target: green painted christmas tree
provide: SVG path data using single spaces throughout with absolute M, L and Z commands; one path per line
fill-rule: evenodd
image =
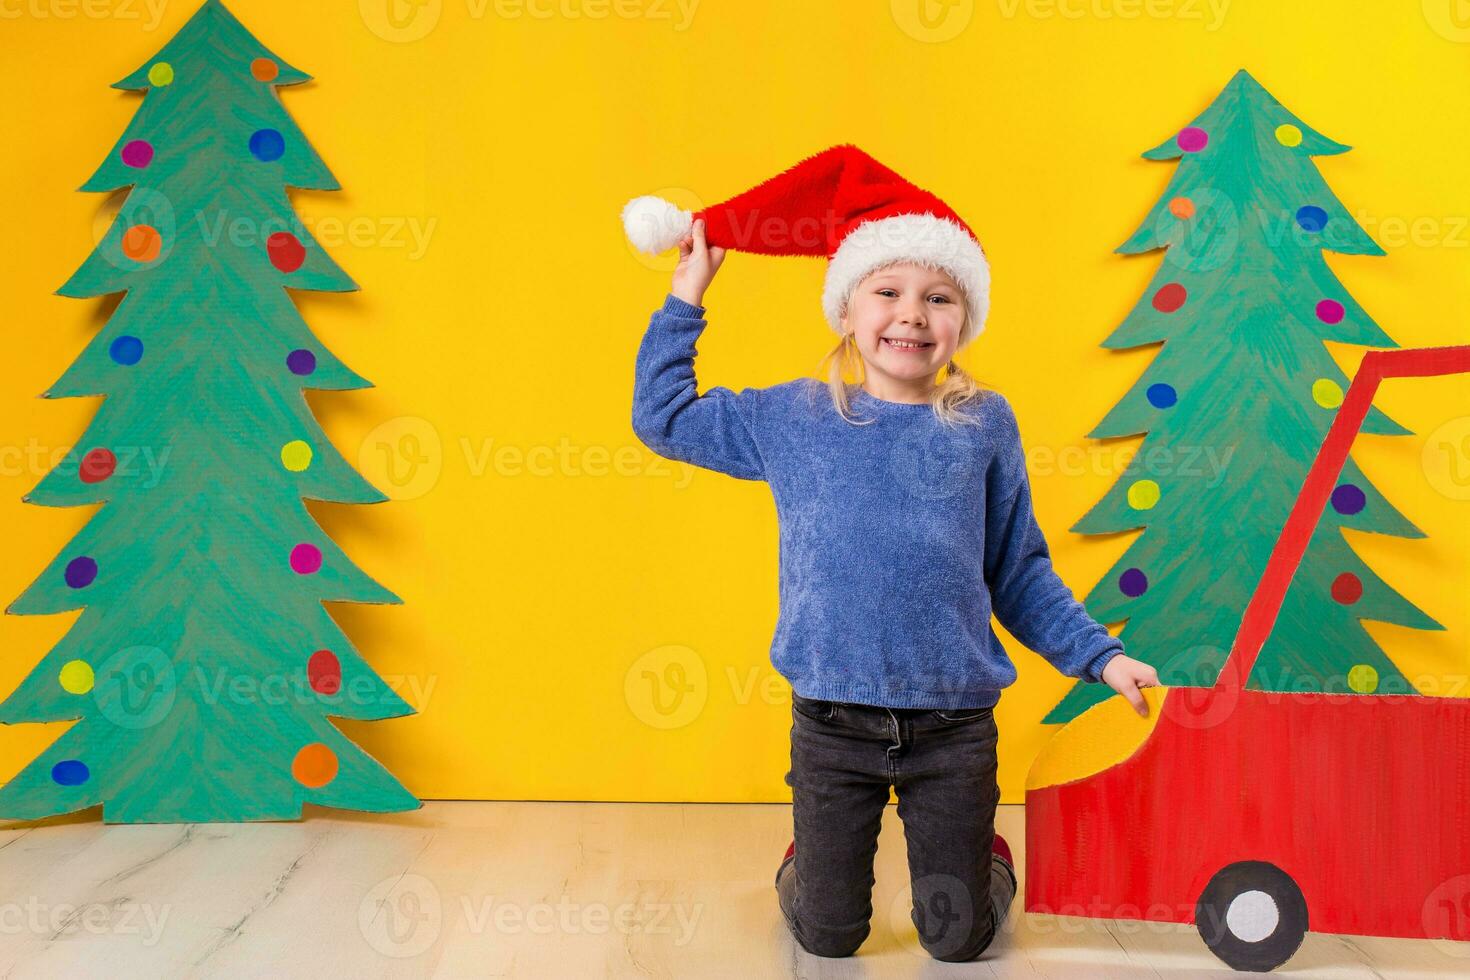
M 309 79 L 267 50 L 216 0 L 208 0 L 156 57 L 114 87 L 146 92 L 128 129 L 82 191 L 131 189 L 107 235 L 59 293 L 76 298 L 125 292 L 105 326 L 45 396 L 106 396 L 75 450 L 25 500 L 50 506 L 103 505 L 8 612 L 39 615 L 83 609 L 73 626 L 0 707 L 0 723 L 79 720 L 0 791 L 0 817 L 35 818 L 101 804 L 107 822 L 233 821 L 300 818 L 303 803 L 367 811 L 411 810 L 420 804 L 388 771 L 344 736 L 327 718 L 387 719 L 413 712 L 365 663 L 326 611 L 322 601 L 385 603 L 401 601 L 354 566 L 308 513 L 302 498 L 355 504 L 384 500 L 332 447 L 306 404 L 303 390 L 370 387 L 318 343 L 285 289 L 348 291 L 358 288 L 300 226 L 285 189 L 340 187 L 281 105 L 275 88 Z
M 1397 347 L 1352 298 L 1326 264 L 1322 252 L 1384 255 L 1328 188 L 1310 157 L 1349 150 L 1310 129 L 1242 69 L 1193 123 L 1143 155 L 1150 160 L 1179 160 L 1170 185 L 1143 224 L 1117 251 L 1132 254 L 1164 248 L 1164 260 L 1146 295 L 1103 345 L 1114 350 L 1163 344 L 1142 377 L 1091 433 L 1095 439 L 1147 435 L 1119 482 L 1071 529 L 1084 534 L 1144 530 L 1084 601 L 1092 616 L 1102 622 L 1127 621 L 1122 635 L 1130 655 L 1156 666 L 1163 685 L 1206 686 L 1214 684 L 1265 562 L 1348 384 L 1323 342 Z M 1382 497 L 1349 459 L 1247 686 L 1257 690 L 1405 693 L 1414 690 L 1358 621 L 1365 618 L 1424 629 L 1443 628 L 1378 578 L 1347 545 L 1342 527 L 1411 538 L 1424 535 Z M 1043 721 L 1065 722 L 1113 693 L 1106 685 L 1078 683 Z M 1403 435 L 1409 431 L 1372 408 L 1362 432 Z

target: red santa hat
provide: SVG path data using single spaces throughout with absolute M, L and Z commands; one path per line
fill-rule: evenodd
M 854 145 L 842 144 L 822 151 L 739 195 L 695 213 L 653 196 L 635 197 L 623 207 L 622 218 L 628 239 L 642 251 L 654 255 L 673 247 L 689 233 L 696 218 L 704 218 L 707 244 L 756 254 L 825 256 L 828 260 L 821 305 L 829 324 L 840 333 L 842 313 L 851 290 L 873 270 L 899 260 L 913 260 L 937 266 L 952 276 L 964 291 L 969 316 L 958 343 L 962 347 L 982 331 L 989 306 L 989 267 L 978 239 L 961 218 L 937 196 L 919 188 Z

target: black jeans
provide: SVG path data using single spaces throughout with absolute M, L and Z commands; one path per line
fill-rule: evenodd
M 785 781 L 793 788 L 794 864 L 777 877 L 779 906 L 794 936 L 807 952 L 828 957 L 852 956 L 870 933 L 873 868 L 882 815 L 892 786 L 898 793 L 897 811 L 904 827 L 912 892 L 912 918 L 924 949 L 937 960 L 973 960 L 992 942 L 1017 890 L 1013 873 L 1000 858 L 992 859 L 994 816 L 1000 793 L 996 779 L 998 733 L 991 708 L 946 710 L 891 708 L 803 698 L 793 692 L 791 767 Z

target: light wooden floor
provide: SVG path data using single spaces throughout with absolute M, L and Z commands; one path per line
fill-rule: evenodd
M 352 977 L 918 977 L 1234 976 L 1207 952 L 1192 928 L 1021 915 L 1018 901 L 1002 935 L 980 961 L 959 965 L 933 961 L 919 948 L 910 919 L 902 826 L 892 806 L 886 812 L 878 856 L 872 933 L 855 958 L 825 960 L 799 950 L 780 917 L 771 881 L 792 829 L 789 805 L 440 802 L 413 813 L 376 817 L 313 809 L 302 823 L 102 826 L 96 813 L 28 824 L 0 824 L 0 978 L 105 976 Z M 1470 945 L 1310 935 L 1283 975 L 1349 977 L 1470 976 Z M 1023 808 L 1004 806 L 997 821 L 1023 863 Z

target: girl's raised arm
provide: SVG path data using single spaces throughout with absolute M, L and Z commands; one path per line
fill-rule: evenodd
M 639 439 L 655 453 L 744 479 L 763 480 L 766 473 L 756 436 L 761 389 L 743 389 L 740 393 L 718 386 L 699 396 L 694 366 L 697 339 L 706 325 L 702 297 L 724 257 L 724 248 L 706 246 L 703 220 L 698 220 L 689 236 L 679 243 L 680 258 L 671 289 L 662 307 L 655 312 L 640 347 L 635 368 L 632 426 Z

